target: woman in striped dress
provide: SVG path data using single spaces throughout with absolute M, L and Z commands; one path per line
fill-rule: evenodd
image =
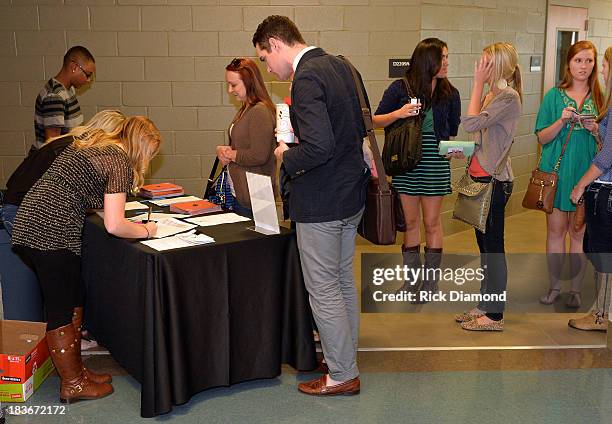
M 426 235 L 425 258 L 425 272 L 421 281 L 406 281 L 400 290 L 436 292 L 438 288 L 432 270 L 438 268 L 441 262 L 443 234 L 440 213 L 443 197 L 451 192 L 449 159 L 438 154 L 439 140 L 447 140 L 457 135 L 460 120 L 461 108 L 459 92 L 447 79 L 448 63 L 448 49 L 446 43 L 436 38 L 428 38 L 418 43 L 412 55 L 410 66 L 405 76 L 413 95 L 419 98 L 418 104 L 411 104 L 404 80 L 396 80 L 386 90 L 373 118 L 374 127 L 386 127 L 399 119 L 411 117 L 422 112 L 422 159 L 414 169 L 392 179 L 393 186 L 399 193 L 406 221 L 406 227 L 402 249 L 404 265 L 413 268 L 421 268 L 420 252 L 420 224 L 422 215 Z

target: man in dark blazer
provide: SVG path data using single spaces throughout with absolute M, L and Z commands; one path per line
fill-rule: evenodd
M 274 152 L 291 178 L 290 184 L 289 215 L 296 223 L 298 242 L 305 284 L 310 296 L 310 302 L 319 332 L 328 374 L 312 381 L 299 384 L 298 389 L 304 393 L 314 395 L 358 394 L 360 390 L 359 373 L 356 362 L 359 325 L 359 308 L 352 267 L 357 227 L 363 212 L 369 170 L 363 158 L 362 141 L 366 134 L 354 80 L 349 67 L 343 59 L 328 54 L 319 48 L 307 46 L 295 24 L 286 17 L 274 15 L 267 18 L 259 25 L 253 37 L 253 42 L 260 60 L 266 63 L 268 71 L 282 80 L 293 80 L 291 91 L 291 121 L 298 144 L 290 150 L 282 140 Z

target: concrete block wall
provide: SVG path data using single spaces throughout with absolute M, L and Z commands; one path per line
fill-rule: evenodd
M 483 47 L 497 41 L 511 42 L 516 48 L 519 54 L 523 81 L 523 109 L 516 138 L 510 154 L 515 178 L 514 190 L 506 210 L 507 216 L 523 211 L 521 203 L 532 170 L 537 164 L 537 141 L 533 131 L 540 101 L 543 74 L 539 72 L 531 73 L 529 67 L 530 55 L 543 55 L 546 17 L 546 0 L 520 0 L 511 3 L 494 1 L 486 2 L 471 0 L 424 0 L 421 11 L 422 19 L 421 38 L 438 36 L 449 44 L 449 78 L 459 91 L 462 99 L 462 110 L 465 112 L 471 91 L 474 63 L 480 57 Z M 457 196 L 453 194 L 445 197 L 442 208 L 442 221 L 446 234 L 467 229 L 468 226 L 452 219 L 452 210 Z M 465 172 L 466 161 L 451 161 L 451 170 L 453 182 Z M 461 127 L 458 139 L 473 139 Z
M 588 39 L 592 41 L 596 46 L 599 54 L 598 58 L 601 65 L 605 50 L 610 46 L 612 46 L 612 0 L 593 0 L 589 2 L 588 9 L 589 20 L 588 29 Z
M 0 87 L 4 95 L 0 97 L 0 187 L 4 187 L 7 179 L 22 159 L 33 140 L 33 111 L 35 98 L 45 81 L 59 71 L 63 54 L 71 45 L 82 44 L 91 50 L 97 60 L 97 75 L 93 84 L 78 94 L 86 119 L 104 108 L 118 108 L 129 114 L 146 114 L 159 126 L 164 139 L 161 154 L 154 160 L 148 173 L 148 181 L 172 181 L 183 185 L 187 191 L 198 194 L 202 192 L 214 158 L 214 148 L 227 140 L 226 129 L 238 107 L 234 99 L 227 95 L 224 80 L 224 68 L 235 56 L 255 57 L 250 38 L 258 23 L 268 14 L 285 14 L 297 23 L 309 44 L 321 46 L 331 53 L 347 55 L 360 70 L 365 79 L 372 107 L 376 107 L 390 81 L 387 77 L 387 60 L 393 57 L 408 57 L 421 37 L 438 36 L 449 43 L 451 81 L 459 90 L 465 107 L 470 92 L 473 64 L 486 44 L 499 40 L 515 43 L 521 56 L 525 94 L 524 106 L 512 158 L 517 182 L 508 212 L 518 212 L 530 170 L 535 166 L 537 147 L 532 133 L 541 95 L 542 73 L 528 73 L 529 56 L 543 54 L 546 7 L 546 0 L 517 0 L 511 3 L 493 0 L 54 0 L 3 0 L 0 4 Z M 591 22 L 589 36 L 600 48 L 611 43 L 612 31 L 611 0 L 575 0 L 589 3 Z M 273 101 L 281 101 L 288 93 L 288 83 L 276 81 L 261 68 Z M 466 228 L 449 218 L 455 196 L 447 196 L 442 209 L 446 233 Z M 464 163 L 454 162 L 453 179 L 463 172 Z

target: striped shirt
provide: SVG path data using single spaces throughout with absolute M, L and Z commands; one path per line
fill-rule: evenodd
M 73 128 L 83 123 L 83 117 L 81 111 L 74 89 L 67 90 L 60 82 L 52 77 L 37 96 L 35 106 L 35 118 L 34 122 L 37 147 L 39 147 L 45 142 L 45 128 L 60 128 L 61 134 L 66 134 Z

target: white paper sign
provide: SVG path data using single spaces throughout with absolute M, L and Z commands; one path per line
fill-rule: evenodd
M 250 221 L 250 219 L 233 213 L 225 213 L 223 214 L 219 214 L 197 217 L 186 219 L 186 221 L 203 227 L 208 226 L 212 226 L 231 223 L 246 221 Z
M 276 207 L 272 186 L 271 178 L 267 176 L 246 172 L 247 180 L 252 208 L 255 224 L 255 231 L 265 234 L 279 234 L 280 232 Z

